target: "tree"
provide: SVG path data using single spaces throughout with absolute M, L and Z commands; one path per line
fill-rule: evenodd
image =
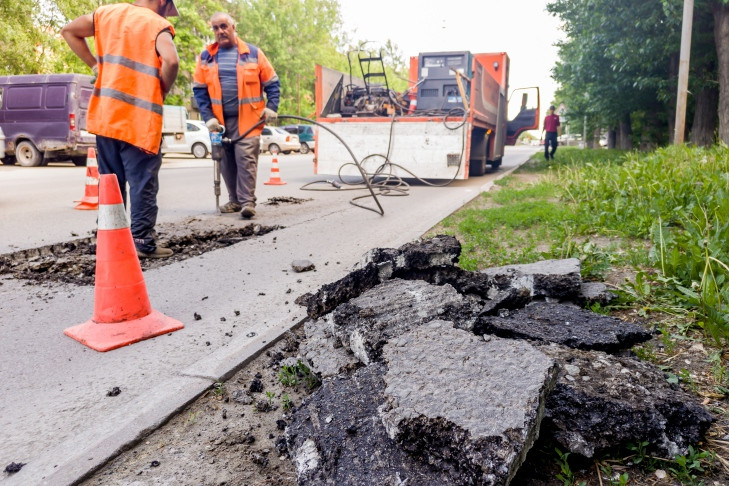
M 711 7 L 714 18 L 714 38 L 717 56 L 717 60 L 719 91 L 718 115 L 719 121 L 718 137 L 725 144 L 729 145 L 729 0 L 716 0 L 711 3 Z

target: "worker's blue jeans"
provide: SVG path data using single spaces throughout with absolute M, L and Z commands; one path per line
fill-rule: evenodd
M 157 220 L 158 208 L 156 199 L 159 187 L 158 176 L 162 161 L 160 154 L 150 154 L 126 142 L 97 135 L 96 142 L 98 153 L 98 168 L 100 174 L 116 174 L 125 207 L 127 206 L 127 196 L 126 185 L 129 184 L 129 192 L 131 219 L 131 232 L 136 248 L 145 253 L 155 252 L 156 244 L 154 228 Z
M 554 153 L 556 152 L 558 143 L 558 132 L 546 132 L 545 137 L 545 150 L 544 154 L 546 160 L 554 159 Z M 551 145 L 551 151 L 549 150 Z

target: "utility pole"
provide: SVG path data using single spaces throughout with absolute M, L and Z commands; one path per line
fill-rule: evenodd
M 681 144 L 684 142 L 685 122 L 690 59 L 692 23 L 694 0 L 684 0 L 681 42 L 677 97 L 674 139 L 673 144 Z

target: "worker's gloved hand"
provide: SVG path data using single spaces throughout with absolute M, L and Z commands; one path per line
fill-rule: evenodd
M 214 118 L 209 119 L 205 124 L 209 131 L 221 132 L 225 130 L 224 129 L 223 127 L 217 119 L 217 118 L 212 117 Z
M 266 123 L 271 123 L 276 121 L 277 119 L 277 112 L 269 108 L 264 108 L 261 118 L 265 120 Z
M 97 64 L 92 67 L 93 76 L 90 82 L 92 83 L 90 84 L 95 84 L 98 77 L 98 64 Z

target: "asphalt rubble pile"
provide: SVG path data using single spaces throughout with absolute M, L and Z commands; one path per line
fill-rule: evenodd
M 650 452 L 672 458 L 700 440 L 712 422 L 712 416 L 693 397 L 667 381 L 662 370 L 633 356 L 629 348 L 650 339 L 655 333 L 648 327 L 585 310 L 586 303 L 607 303 L 614 297 L 602 283 L 582 282 L 579 259 L 553 260 L 470 272 L 457 267 L 461 244 L 453 237 L 439 236 L 393 249 L 375 249 L 368 252 L 349 275 L 297 300 L 309 314 L 298 359 L 322 378 L 322 385 L 295 410 L 286 429 L 287 448 L 297 470 L 298 485 L 356 485 L 366 478 L 369 485 L 509 485 L 539 436 L 549 437 L 564 450 L 588 458 L 633 443 L 648 441 Z

